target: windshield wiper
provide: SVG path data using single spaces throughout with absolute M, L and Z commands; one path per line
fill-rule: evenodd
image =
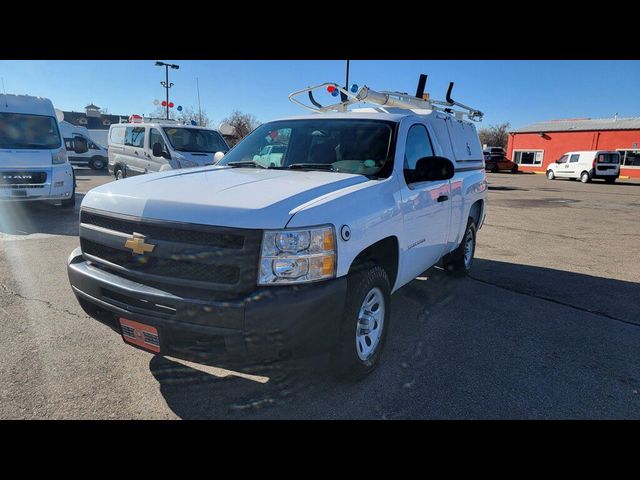
M 289 169 L 297 169 L 320 170 L 333 171 L 337 171 L 332 164 L 310 163 L 296 163 L 288 166 Z
M 233 167 L 259 167 L 263 169 L 267 168 L 266 167 L 259 163 L 255 161 L 249 160 L 245 161 L 243 161 L 231 162 L 227 163 L 226 165 Z

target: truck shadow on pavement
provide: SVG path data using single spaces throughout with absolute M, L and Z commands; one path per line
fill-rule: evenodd
M 389 335 L 381 365 L 367 379 L 353 383 L 335 379 L 323 361 L 301 362 L 250 368 L 248 372 L 260 379 L 209 372 L 166 357 L 154 356 L 149 365 L 169 408 L 182 419 L 331 419 L 486 418 L 632 418 L 640 415 L 640 368 L 636 358 L 640 329 L 625 322 L 640 318 L 640 284 L 477 258 L 472 278 L 455 279 L 434 267 L 393 295 Z M 572 284 L 577 295 L 568 297 L 560 286 Z M 579 296 L 591 294 L 591 301 Z
M 38 202 L 0 202 L 0 239 L 2 234 L 15 235 L 19 236 L 35 234 L 44 234 L 77 236 L 79 231 L 79 208 L 85 193 L 76 193 L 76 204 L 74 208 L 65 208 L 52 203 Z

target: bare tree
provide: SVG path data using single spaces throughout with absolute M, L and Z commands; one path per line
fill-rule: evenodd
M 223 122 L 228 124 L 233 127 L 235 136 L 236 137 L 235 142 L 233 140 L 230 142 L 235 144 L 236 143 L 247 135 L 261 124 L 253 114 L 246 114 L 237 110 L 232 112 L 230 116 L 224 119 Z
M 498 125 L 490 125 L 489 127 L 480 129 L 478 133 L 481 143 L 490 147 L 501 147 L 506 150 L 508 139 L 508 130 L 511 124 L 507 123 L 503 123 Z
M 213 123 L 204 109 L 200 112 L 196 111 L 193 107 L 184 107 L 182 111 L 178 112 L 175 108 L 169 110 L 169 116 L 171 120 L 175 120 L 187 124 L 191 124 L 191 121 L 195 121 L 198 126 L 208 127 Z M 166 119 L 166 107 L 159 106 L 150 114 L 154 118 Z

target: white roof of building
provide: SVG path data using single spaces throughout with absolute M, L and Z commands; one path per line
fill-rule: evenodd
M 640 130 L 640 117 L 628 117 L 626 118 L 611 118 L 593 119 L 589 118 L 583 119 L 572 119 L 556 120 L 534 123 L 512 131 L 512 133 L 517 133 L 575 131 L 615 130 Z

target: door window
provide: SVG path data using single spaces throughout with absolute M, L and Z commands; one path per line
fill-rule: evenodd
M 569 155 L 563 155 L 557 162 L 558 164 L 562 164 L 567 163 L 569 157 L 567 156 Z
M 150 129 L 149 142 L 149 148 L 153 150 L 153 145 L 156 143 L 160 143 L 161 147 L 162 145 L 162 150 L 164 153 L 168 153 L 168 151 L 164 140 L 161 134 L 157 129 L 153 128 Z
M 428 131 L 424 125 L 417 124 L 410 127 L 407 137 L 404 158 L 404 173 L 407 184 L 414 183 L 414 175 L 417 163 L 419 159 L 426 157 L 434 156 L 433 149 Z

